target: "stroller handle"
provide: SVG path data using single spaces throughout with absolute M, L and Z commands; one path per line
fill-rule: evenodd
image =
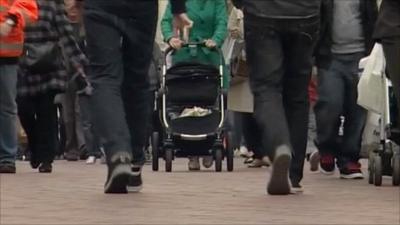
M 199 42 L 192 42 L 184 43 L 182 46 L 182 48 L 187 47 L 206 47 L 205 42 L 206 41 L 201 41 Z M 212 50 L 218 53 L 220 60 L 219 66 L 224 66 L 224 59 L 222 51 L 220 47 L 216 46 L 217 47 L 211 48 L 209 49 Z M 166 67 L 167 64 L 167 59 L 168 55 L 178 51 L 170 46 L 165 50 L 164 54 L 164 58 L 163 62 Z

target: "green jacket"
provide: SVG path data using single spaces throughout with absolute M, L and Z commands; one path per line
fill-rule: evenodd
M 190 31 L 189 42 L 199 42 L 207 39 L 211 39 L 215 41 L 219 47 L 221 47 L 227 35 L 227 22 L 228 18 L 227 13 L 227 8 L 225 0 L 187 0 L 186 3 L 187 13 L 189 17 L 194 23 L 192 28 Z M 220 56 L 214 51 L 204 47 L 197 48 L 184 48 L 173 54 L 173 63 L 192 61 L 197 61 L 208 64 L 219 65 L 220 61 Z M 168 42 L 168 40 L 174 36 L 174 34 L 172 26 L 173 16 L 171 12 L 171 6 L 169 3 L 161 22 L 161 30 L 165 41 Z M 227 75 L 225 81 L 228 82 Z

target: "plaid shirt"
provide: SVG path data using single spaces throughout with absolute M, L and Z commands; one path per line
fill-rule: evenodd
M 71 64 L 74 68 L 81 67 L 87 64 L 87 60 L 85 56 L 82 52 L 74 38 L 73 29 L 66 15 L 65 6 L 63 0 L 37 0 L 39 11 L 39 18 L 38 22 L 26 28 L 25 45 L 52 42 L 57 42 L 62 50 L 65 57 L 61 56 L 64 61 L 60 66 L 58 70 L 47 74 L 34 74 L 24 68 L 24 65 L 20 65 L 18 88 L 18 94 L 21 96 L 33 96 L 50 91 L 61 92 L 65 91 L 67 82 L 72 75 L 72 73 L 67 71 L 67 63 Z

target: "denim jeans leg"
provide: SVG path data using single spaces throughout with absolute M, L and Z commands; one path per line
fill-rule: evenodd
M 317 132 L 317 136 L 316 141 L 318 150 L 322 154 L 328 154 L 337 155 L 339 148 L 338 144 L 340 120 L 340 116 L 342 115 L 345 95 L 345 84 L 340 71 L 338 62 L 333 59 L 329 68 L 320 68 L 318 72 L 318 91 L 319 97 L 314 109 L 316 118 Z
M 145 160 L 144 147 L 145 149 L 147 138 L 147 127 L 151 115 L 151 111 L 148 105 L 151 100 L 150 85 L 148 72 L 153 52 L 154 40 L 157 18 L 157 1 L 148 1 L 145 5 L 141 4 L 136 7 L 145 7 L 142 13 L 134 21 L 130 18 L 124 19 L 123 31 L 124 37 L 122 42 L 123 54 L 123 60 L 130 63 L 124 63 L 124 78 L 122 88 L 122 96 L 126 114 L 126 118 L 130 133 L 133 159 L 133 163 L 139 165 L 144 164 Z
M 353 54 L 342 56 L 343 72 L 346 83 L 345 91 L 344 114 L 345 120 L 343 141 L 341 147 L 341 152 L 338 158 L 338 167 L 340 168 L 344 166 L 349 162 L 358 162 L 360 155 L 362 138 L 362 134 L 364 129 L 367 115 L 367 111 L 357 104 L 358 94 L 358 89 L 357 89 L 359 80 L 358 67 L 360 59 L 364 56 L 363 53 L 357 53 Z
M 17 141 L 17 106 L 16 102 L 17 88 L 17 65 L 11 64 L 2 64 L 0 67 L 0 163 L 5 163 L 14 164 L 17 150 L 18 146 Z
M 312 58 L 314 47 L 318 37 L 319 25 L 319 20 L 315 19 L 308 21 L 288 22 L 287 27 L 288 31 L 284 34 L 283 40 L 284 52 L 285 57 L 284 62 L 285 71 L 283 79 L 283 100 L 286 118 L 288 124 L 290 136 L 290 140 L 293 150 L 293 156 L 290 171 L 290 177 L 293 184 L 300 183 L 303 177 L 303 171 L 307 147 L 308 131 L 309 111 L 310 103 L 309 105 L 308 87 L 310 82 L 312 70 Z
M 249 66 L 250 83 L 254 98 L 254 115 L 258 125 L 262 134 L 263 146 L 263 156 L 267 155 L 273 160 L 276 148 L 281 145 L 291 146 L 289 136 L 289 131 L 282 99 L 282 81 L 284 73 L 283 63 L 284 57 L 280 36 L 274 28 L 266 26 L 261 29 L 257 24 L 253 24 L 252 21 L 245 21 L 245 37 L 247 45 L 247 62 Z
M 94 125 L 101 142 L 104 148 L 107 160 L 109 163 L 113 155 L 118 154 L 127 154 L 131 155 L 132 150 L 131 145 L 131 138 L 126 119 L 126 115 L 122 98 L 121 88 L 124 76 L 123 67 L 123 59 L 121 49 L 121 41 L 122 35 L 119 27 L 118 18 L 114 15 L 95 9 L 89 9 L 85 8 L 84 17 L 84 23 L 86 28 L 87 40 L 87 52 L 90 62 L 90 72 L 88 75 L 89 79 L 92 84 L 94 89 L 90 101 Z

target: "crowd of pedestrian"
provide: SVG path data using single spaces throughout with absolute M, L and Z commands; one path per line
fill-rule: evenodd
M 360 161 L 361 144 L 368 111 L 357 104 L 360 60 L 369 55 L 375 43 L 382 43 L 387 63 L 387 73 L 391 80 L 398 107 L 400 102 L 400 1 L 396 0 L 309 0 L 275 0 L 265 1 L 243 0 L 170 0 L 161 18 L 160 27 L 164 43 L 155 43 L 159 5 L 157 0 L 0 0 L 0 173 L 16 173 L 15 159 L 29 159 L 31 167 L 42 173 L 52 173 L 54 159 L 64 158 L 69 161 L 85 159 L 87 164 L 94 164 L 99 157 L 109 166 L 104 193 L 139 192 L 142 187 L 141 170 L 150 157 L 149 138 L 158 115 L 152 114 L 163 61 L 163 44 L 176 49 L 170 60 L 171 64 L 182 62 L 200 62 L 216 66 L 220 63 L 219 53 L 211 49 L 221 48 L 224 53 L 223 85 L 226 90 L 228 115 L 225 126 L 234 132 L 234 144 L 251 168 L 272 167 L 267 192 L 272 195 L 284 195 L 303 191 L 302 180 L 308 144 L 314 141 L 316 148 L 309 156 L 312 171 L 320 170 L 323 174 L 332 175 L 337 167 L 343 179 L 363 179 Z M 309 140 L 310 112 L 315 113 L 316 131 L 314 140 Z M 190 156 L 188 170 L 200 170 L 199 156 Z M 215 158 L 211 156 L 204 156 L 203 167 L 210 168 Z M 17 124 L 21 124 L 26 140 L 18 139 L 19 129 Z M 205 43 L 189 48 L 186 43 Z M 395 121 L 400 122 L 400 112 Z

